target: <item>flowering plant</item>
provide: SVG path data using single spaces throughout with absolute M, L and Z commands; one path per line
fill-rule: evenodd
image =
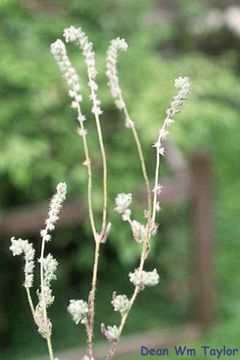
M 147 208 L 144 212 L 146 222 L 141 223 L 134 219 L 130 206 L 132 202 L 132 194 L 119 193 L 116 197 L 114 210 L 121 216 L 123 221 L 129 225 L 133 238 L 141 249 L 141 254 L 138 268 L 129 274 L 129 279 L 134 287 L 131 297 L 113 292 L 112 303 L 114 310 L 120 314 L 120 325 L 101 325 L 101 331 L 111 343 L 110 349 L 106 355 L 106 360 L 111 360 L 114 355 L 130 311 L 137 297 L 145 287 L 157 285 L 159 281 L 159 275 L 156 269 L 149 271 L 143 270 L 150 250 L 150 241 L 157 231 L 156 215 L 160 208 L 160 195 L 163 189 L 159 181 L 159 175 L 160 161 L 165 152 L 164 141 L 168 135 L 168 129 L 174 122 L 173 118 L 181 109 L 184 102 L 189 96 L 191 89 L 189 77 L 180 77 L 175 80 L 175 86 L 178 91 L 166 112 L 166 117 L 160 130 L 154 146 L 156 153 L 155 177 L 152 189 L 150 184 L 141 145 L 135 123 L 130 116 L 120 87 L 117 66 L 118 55 L 120 51 L 126 51 L 128 46 L 124 39 L 117 38 L 111 41 L 107 54 L 106 67 L 106 73 L 110 90 L 116 106 L 124 115 L 125 125 L 132 133 L 138 154 L 147 194 Z M 51 45 L 51 51 L 69 87 L 69 93 L 72 108 L 76 109 L 79 126 L 78 133 L 82 139 L 85 158 L 83 165 L 86 167 L 88 175 L 88 209 L 89 219 L 94 241 L 95 247 L 91 287 L 87 301 L 80 299 L 71 299 L 68 309 L 75 323 L 84 325 L 87 333 L 87 355 L 84 356 L 83 360 L 94 360 L 93 341 L 96 290 L 100 248 L 107 240 L 111 227 L 111 223 L 107 221 L 107 193 L 108 187 L 107 164 L 104 142 L 102 133 L 100 117 L 102 113 L 101 104 L 97 94 L 98 86 L 96 82 L 97 73 L 95 63 L 95 55 L 92 44 L 82 29 L 71 26 L 64 30 L 65 43 L 75 43 L 79 47 L 83 54 L 87 68 L 88 82 L 92 104 L 92 112 L 96 123 L 97 133 L 102 160 L 103 178 L 102 222 L 99 230 L 96 225 L 92 198 L 93 176 L 92 166 L 88 142 L 88 135 L 85 123 L 86 118 L 82 111 L 81 104 L 83 100 L 79 77 L 68 56 L 65 44 L 62 40 L 58 40 Z M 47 342 L 50 360 L 54 360 L 51 338 L 52 332 L 52 324 L 47 314 L 47 310 L 54 300 L 50 282 L 56 278 L 55 274 L 58 264 L 51 254 L 45 255 L 45 244 L 51 240 L 51 233 L 57 221 L 61 207 L 66 195 L 66 186 L 64 182 L 57 185 L 57 191 L 51 201 L 45 228 L 40 232 L 42 241 L 41 254 L 38 261 L 40 265 L 40 287 L 37 292 L 39 301 L 35 307 L 33 303 L 30 290 L 33 283 L 33 276 L 35 251 L 32 244 L 26 240 L 11 238 L 12 244 L 10 248 L 14 256 L 23 254 L 25 259 L 24 273 L 25 277 L 24 285 L 31 311 L 39 332 Z

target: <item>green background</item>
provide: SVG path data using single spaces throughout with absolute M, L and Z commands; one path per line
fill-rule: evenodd
M 76 115 L 70 105 L 66 86 L 50 53 L 50 44 L 62 36 L 63 29 L 71 25 L 81 26 L 94 44 L 97 56 L 99 95 L 103 103 L 102 123 L 109 167 L 109 215 L 114 230 L 102 251 L 101 266 L 97 296 L 96 340 L 104 340 L 99 330 L 99 323 L 113 324 L 119 321 L 110 304 L 112 290 L 130 295 L 132 288 L 128 281 L 128 272 L 137 267 L 138 247 L 131 238 L 129 230 L 112 210 L 116 194 L 120 192 L 135 192 L 143 183 L 131 134 L 124 126 L 124 120 L 114 107 L 104 71 L 106 50 L 111 39 L 118 36 L 126 38 L 130 49 L 119 58 L 119 70 L 122 88 L 131 116 L 137 123 L 151 180 L 154 175 L 154 151 L 152 147 L 170 101 L 174 93 L 174 79 L 179 76 L 190 76 L 194 91 L 171 131 L 171 138 L 190 160 L 194 150 L 201 149 L 211 151 L 213 160 L 214 188 L 213 200 L 216 250 L 214 261 L 216 269 L 216 318 L 214 326 L 200 339 L 198 344 L 237 346 L 239 342 L 240 312 L 240 243 L 239 159 L 240 155 L 239 135 L 240 131 L 240 71 L 239 35 L 227 27 L 196 32 L 193 25 L 200 19 L 204 19 L 212 8 L 223 10 L 230 5 L 240 5 L 238 1 L 212 1 L 94 0 L 22 1 L 8 0 L 0 2 L 0 189 L 0 216 L 17 205 L 37 204 L 50 198 L 59 180 L 68 183 L 68 199 L 78 198 L 86 204 L 86 172 L 82 164 L 84 160 L 82 145 L 76 131 Z M 192 240 L 189 204 L 182 202 L 162 209 L 159 220 L 161 224 L 159 232 L 152 246 L 152 253 L 147 265 L 149 269 L 158 267 L 161 278 L 160 286 L 144 291 L 131 314 L 125 333 L 135 333 L 149 329 L 170 329 L 189 320 L 195 302 L 187 285 L 192 269 L 191 248 Z M 69 298 L 87 298 L 92 264 L 93 244 L 87 218 L 81 225 L 57 231 L 49 249 L 59 261 L 58 280 L 54 285 L 55 301 L 50 313 L 54 325 L 53 338 L 54 348 L 59 351 L 85 343 L 84 330 L 75 327 L 66 311 Z M 0 272 L 1 301 L 5 316 L 1 321 L 1 347 L 0 358 L 5 360 L 26 359 L 46 353 L 45 345 L 34 329 L 21 285 L 23 276 L 21 259 L 11 258 L 9 250 L 9 239 L 2 237 L 0 251 Z M 85 65 L 78 50 L 69 45 L 69 54 L 82 79 L 84 97 L 83 110 L 86 114 L 91 152 L 95 170 L 94 187 L 94 206 L 97 214 L 101 209 L 101 161 L 86 83 Z M 135 201 L 133 206 L 137 219 L 142 219 L 142 207 Z M 39 252 L 39 235 L 31 238 Z M 165 165 L 163 174 L 170 172 Z

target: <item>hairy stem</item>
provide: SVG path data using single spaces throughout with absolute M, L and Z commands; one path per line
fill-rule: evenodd
M 40 265 L 40 275 L 41 293 L 41 299 L 43 303 L 43 314 L 45 323 L 47 323 L 47 313 L 45 297 L 44 292 L 44 272 L 43 263 L 44 257 L 45 243 L 45 239 L 43 236 L 42 241 L 41 248 Z M 46 229 L 47 231 L 47 228 Z
M 126 121 L 126 123 L 130 122 L 131 124 L 130 128 L 131 128 L 136 145 L 140 162 L 143 176 L 145 183 L 146 190 L 148 202 L 148 221 L 150 222 L 151 217 L 152 205 L 152 201 L 151 190 L 148 176 L 144 157 L 140 140 L 138 134 L 137 130 L 136 130 L 134 122 L 131 121 L 126 105 L 121 92 L 120 91 L 119 98 L 123 105 L 124 103 L 123 110 L 125 115 Z
M 82 135 L 84 151 L 86 161 L 85 163 L 87 167 L 88 175 L 88 208 L 89 216 L 91 227 L 94 237 L 95 240 L 97 235 L 93 211 L 92 198 L 92 171 L 91 160 L 89 154 L 88 145 L 85 130 L 86 132 L 84 125 L 82 121 L 79 122 L 82 131 Z M 81 114 L 81 110 L 79 105 L 77 109 L 78 111 L 78 116 L 82 115 Z
M 26 292 L 27 296 L 27 298 L 31 312 L 34 320 L 35 320 L 35 312 L 33 303 L 30 291 L 31 290 L 27 287 L 25 287 Z
M 51 337 L 49 337 L 51 336 L 47 337 L 47 340 L 46 338 L 48 348 L 49 356 L 50 360 L 54 360 L 53 347 L 52 349 Z
M 160 163 L 161 155 L 159 151 L 159 146 L 156 146 L 156 160 L 155 175 L 154 188 L 153 205 L 152 216 L 151 225 L 154 226 L 155 222 L 156 214 L 157 210 L 157 199 L 158 195 L 157 190 L 156 190 L 159 183 L 159 179 Z M 165 130 L 168 119 L 169 121 L 169 116 L 167 116 L 164 121 L 162 128 L 164 130 Z M 161 136 L 159 133 L 159 136 L 156 142 L 161 144 Z
M 95 307 L 95 302 L 96 286 L 98 269 L 99 257 L 99 251 L 101 242 L 100 241 L 104 236 L 106 229 L 107 205 L 107 163 L 105 149 L 103 139 L 101 126 L 99 116 L 97 112 L 94 112 L 95 119 L 98 137 L 102 159 L 103 169 L 103 200 L 102 215 L 102 219 L 101 232 L 99 237 L 97 233 L 95 236 L 95 252 L 93 269 L 92 282 L 91 288 L 89 296 L 89 314 L 88 337 L 88 351 L 90 359 L 93 355 L 92 344 L 94 325 Z M 96 95 L 92 87 L 90 86 L 91 93 L 91 97 L 93 102 L 93 106 L 97 108 L 97 100 Z M 91 83 L 91 75 L 88 67 L 88 74 L 89 80 Z
M 43 303 L 43 310 L 44 322 L 46 323 L 48 322 L 47 315 L 47 311 L 44 288 L 44 272 L 43 263 L 44 257 L 45 243 L 45 239 L 43 236 L 42 241 L 41 249 L 40 264 L 40 274 L 41 292 L 41 299 Z M 46 338 L 48 348 L 49 356 L 50 360 L 54 360 L 54 356 L 51 341 L 51 334 L 48 334 L 48 335 Z M 46 231 L 48 231 L 48 227 L 46 227 Z
M 101 234 L 103 237 L 106 227 L 107 207 L 107 165 L 106 154 L 104 144 L 99 116 L 98 114 L 94 113 L 97 130 L 98 137 L 100 148 L 102 158 L 103 170 L 103 200 L 102 217 L 102 221 Z M 94 94 L 92 88 L 91 90 L 91 95 L 94 100 Z
M 99 259 L 100 247 L 100 241 L 96 241 L 95 250 L 94 260 L 93 271 L 91 287 L 91 290 L 89 296 L 89 309 L 88 330 L 88 354 L 90 358 L 93 356 L 92 344 L 93 336 L 94 325 L 95 305 L 95 296 L 96 292 L 97 276 Z
M 86 160 L 86 163 L 88 171 L 88 203 L 89 215 L 91 226 L 95 241 L 95 250 L 93 270 L 91 288 L 89 296 L 89 318 L 87 330 L 88 342 L 88 354 L 90 358 L 93 356 L 93 348 L 92 343 L 94 326 L 95 304 L 95 299 L 97 276 L 99 259 L 100 239 L 97 233 L 95 223 L 93 211 L 92 200 L 92 176 L 91 161 L 89 155 L 88 146 L 84 127 L 83 122 L 80 122 L 80 126 L 82 131 L 83 143 Z M 107 196 L 107 171 L 106 158 L 101 130 L 100 123 L 98 116 L 96 116 L 96 120 L 99 138 L 103 161 L 103 180 L 104 194 L 103 209 L 102 232 L 102 237 L 106 226 Z M 80 115 L 82 110 L 78 106 L 78 114 Z

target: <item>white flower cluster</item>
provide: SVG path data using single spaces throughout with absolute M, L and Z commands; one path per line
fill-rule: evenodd
M 53 257 L 51 254 L 48 254 L 47 257 L 43 258 L 43 262 L 44 278 L 44 284 L 45 286 L 49 286 L 51 281 L 56 279 L 56 277 L 55 273 L 57 269 L 58 263 Z
M 57 186 L 57 191 L 55 195 L 52 198 L 50 202 L 49 209 L 48 217 L 46 221 L 46 228 L 40 232 L 42 237 L 43 241 L 50 241 L 51 239 L 49 232 L 55 229 L 55 225 L 57 221 L 59 218 L 58 216 L 63 203 L 66 197 L 67 187 L 65 183 L 59 183 Z
M 88 39 L 87 35 L 83 32 L 81 28 L 77 28 L 73 26 L 65 29 L 64 32 L 65 42 L 76 42 L 79 46 L 83 53 L 87 67 L 88 75 L 88 80 L 89 80 L 88 84 L 91 91 L 90 99 L 93 101 L 92 113 L 96 116 L 102 115 L 102 111 L 100 106 L 101 104 L 100 100 L 97 97 L 96 93 L 98 86 L 95 80 L 97 73 L 96 67 L 95 54 L 93 50 L 93 45 Z
M 111 326 L 107 326 L 107 329 L 104 324 L 101 324 L 101 330 L 103 334 L 109 341 L 113 342 L 118 340 L 119 336 L 119 330 L 117 326 L 115 325 Z
M 189 77 L 180 77 L 176 79 L 175 80 L 175 87 L 180 90 L 179 91 L 178 94 L 174 97 L 168 110 L 167 109 L 167 114 L 169 118 L 173 117 L 176 114 L 181 111 L 182 106 L 185 99 L 186 100 L 187 99 L 191 91 L 191 83 Z
M 119 193 L 116 198 L 115 201 L 115 205 L 116 205 L 114 209 L 117 213 L 121 214 L 124 221 L 128 221 L 130 219 L 131 211 L 129 208 L 130 205 L 132 201 L 132 194 L 130 193 L 127 194 L 123 193 Z
M 134 239 L 137 241 L 135 242 L 141 243 L 147 238 L 148 234 L 148 230 L 146 226 L 135 220 L 134 219 L 131 223 L 131 227 Z
M 48 217 L 46 221 L 46 229 L 41 230 L 42 244 L 41 258 L 38 260 L 40 263 L 40 271 L 41 285 L 40 290 L 37 291 L 38 299 L 38 303 L 35 308 L 29 290 L 28 295 L 29 304 L 33 313 L 34 320 L 38 328 L 38 332 L 45 338 L 48 339 L 52 331 L 52 325 L 47 315 L 47 308 L 53 303 L 54 299 L 50 285 L 52 280 L 56 279 L 55 273 L 58 265 L 57 261 L 49 253 L 44 259 L 44 242 L 52 240 L 48 232 L 53 230 L 58 219 L 58 215 L 66 196 L 66 183 L 59 183 L 57 186 L 57 191 L 50 202 Z M 24 270 L 25 274 L 25 281 L 24 286 L 28 288 L 32 287 L 33 281 L 34 258 L 35 252 L 31 243 L 26 240 L 19 239 L 17 240 L 13 237 L 11 239 L 11 243 L 10 249 L 14 256 L 19 255 L 23 253 L 25 258 L 25 266 Z
M 83 324 L 86 324 L 87 322 L 88 311 L 89 311 L 87 302 L 86 302 L 82 300 L 70 300 L 70 303 L 67 309 L 68 309 L 68 312 L 72 315 L 73 321 L 77 324 L 79 324 L 79 322 Z
M 55 273 L 58 265 L 57 261 L 53 258 L 51 254 L 49 254 L 44 258 L 39 260 L 40 263 L 42 260 L 43 270 L 43 286 L 41 286 L 41 290 L 38 290 L 37 293 L 39 301 L 35 311 L 34 318 L 36 323 L 38 327 L 38 332 L 45 338 L 51 334 L 52 329 L 52 325 L 50 320 L 47 316 L 46 309 L 53 304 L 55 298 L 52 294 L 52 290 L 50 287 L 50 282 L 56 278 Z
M 154 286 L 158 284 L 159 282 L 159 274 L 158 274 L 156 269 L 155 269 L 152 271 L 148 272 L 143 270 L 141 271 L 137 269 L 136 268 L 134 272 L 129 274 L 130 282 L 132 282 L 135 286 L 139 286 L 143 289 L 146 286 Z
M 13 255 L 14 256 L 24 254 L 25 261 L 25 265 L 24 269 L 25 277 L 24 285 L 27 289 L 28 288 L 32 287 L 33 283 L 33 276 L 34 262 L 35 250 L 33 249 L 33 245 L 27 240 L 23 240 L 20 238 L 16 240 L 14 236 L 11 239 L 11 243 L 10 250 L 12 251 Z
M 126 295 L 116 295 L 115 291 L 113 294 L 113 300 L 111 302 L 114 308 L 114 311 L 120 312 L 122 316 L 128 311 L 130 303 L 129 300 Z
M 37 305 L 34 315 L 34 319 L 36 324 L 38 327 L 38 331 L 42 337 L 47 339 L 51 334 L 52 332 L 52 325 L 51 321 L 47 318 L 45 318 L 45 312 L 43 307 L 39 305 Z
M 159 135 L 157 140 L 154 144 L 153 146 L 156 147 L 158 154 L 164 156 L 165 152 L 165 149 L 161 141 L 166 140 L 169 133 L 166 129 L 167 128 L 174 123 L 173 117 L 181 110 L 183 103 L 188 97 L 191 91 L 191 83 L 189 77 L 180 77 L 176 79 L 175 80 L 175 87 L 179 90 L 178 94 L 174 97 L 169 107 L 166 112 L 167 116 L 164 122 L 162 127 L 160 128 Z M 155 192 L 158 189 L 154 189 Z
M 44 337 L 50 336 L 52 329 L 52 325 L 50 321 L 47 316 L 47 308 L 52 305 L 54 301 L 54 297 L 52 294 L 52 289 L 50 288 L 50 284 L 52 280 L 56 279 L 55 273 L 57 269 L 58 264 L 51 254 L 49 254 L 45 257 L 40 256 L 42 257 L 38 260 L 41 265 L 41 271 L 43 275 L 43 282 L 41 282 L 41 288 L 37 292 L 39 301 L 35 311 L 35 316 L 34 316 L 36 324 L 37 324 L 39 333 Z M 40 232 L 42 239 L 43 245 L 45 241 L 50 241 L 51 239 L 49 232 L 55 229 L 55 225 L 59 217 L 59 213 L 63 203 L 66 197 L 67 188 L 65 183 L 59 183 L 57 186 L 56 192 L 50 201 L 49 208 L 48 216 L 46 222 L 46 227 Z
M 77 108 L 80 103 L 82 100 L 82 96 L 80 91 L 80 87 L 79 78 L 67 54 L 67 51 L 65 45 L 62 40 L 58 39 L 53 43 L 51 45 L 51 52 L 53 55 L 58 65 L 60 70 L 63 74 L 64 77 L 70 88 L 69 92 L 69 96 L 73 99 L 72 106 L 73 108 Z
M 117 69 L 117 59 L 119 51 L 126 51 L 128 47 L 128 46 L 125 40 L 118 37 L 118 38 L 112 40 L 109 47 L 107 52 L 106 69 L 106 74 L 108 78 L 108 84 L 110 88 L 112 96 L 116 100 L 115 103 L 117 107 L 121 110 L 124 106 L 124 103 L 121 94 L 121 90 L 119 86 L 119 79 Z
M 51 306 L 54 301 L 55 297 L 52 294 L 52 290 L 49 286 L 45 285 L 41 288 L 41 291 L 37 290 L 38 300 L 39 298 L 38 306 L 42 308 L 42 309 Z

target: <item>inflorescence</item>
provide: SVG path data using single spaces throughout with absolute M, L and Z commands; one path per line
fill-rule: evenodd
M 101 104 L 97 94 L 98 86 L 96 82 L 97 73 L 95 55 L 92 44 L 80 27 L 71 26 L 63 31 L 65 42 L 59 39 L 51 44 L 51 52 L 69 88 L 68 93 L 71 99 L 71 107 L 77 110 L 77 119 L 79 123 L 78 133 L 83 139 L 84 152 L 86 157 L 84 163 L 88 170 L 88 195 L 89 217 L 96 245 L 93 271 L 92 286 L 87 303 L 83 300 L 71 300 L 67 309 L 76 325 L 83 324 L 86 328 L 88 339 L 88 354 L 83 357 L 84 360 L 93 360 L 92 342 L 94 323 L 94 308 L 100 243 L 106 242 L 112 225 L 106 222 L 107 196 L 107 170 L 106 159 L 99 117 L 102 113 Z M 150 187 L 140 141 L 134 123 L 130 118 L 120 87 L 117 65 L 119 53 L 127 50 L 128 46 L 125 40 L 118 37 L 110 42 L 106 58 L 106 73 L 112 97 L 118 109 L 122 111 L 125 116 L 125 126 L 132 129 L 139 156 L 148 197 L 148 210 L 144 210 L 145 224 L 133 218 L 134 214 L 130 208 L 133 198 L 131 193 L 120 193 L 116 196 L 114 209 L 129 226 L 134 240 L 142 249 L 139 265 L 134 271 L 129 273 L 129 281 L 135 286 L 132 296 L 128 298 L 125 294 L 117 295 L 114 291 L 111 303 L 114 310 L 120 314 L 120 325 L 106 326 L 101 323 L 101 331 L 112 344 L 106 359 L 111 360 L 123 329 L 130 310 L 139 292 L 145 288 L 158 285 L 160 278 L 156 268 L 152 271 L 145 271 L 144 267 L 150 248 L 151 237 L 156 234 L 158 226 L 155 220 L 156 214 L 160 209 L 160 198 L 163 188 L 159 181 L 160 158 L 165 154 L 164 142 L 168 137 L 170 125 L 174 123 L 173 117 L 181 111 L 183 104 L 191 92 L 191 85 L 189 77 L 180 77 L 175 80 L 175 86 L 178 91 L 166 112 L 166 117 L 159 131 L 157 140 L 153 145 L 156 149 L 156 158 L 155 179 L 153 188 Z M 33 317 L 39 332 L 47 341 L 50 360 L 54 360 L 51 342 L 52 324 L 47 314 L 47 310 L 54 300 L 52 293 L 51 282 L 56 279 L 57 261 L 50 253 L 45 256 L 45 244 L 51 240 L 51 233 L 55 228 L 61 208 L 66 196 L 67 188 L 65 183 L 59 183 L 55 194 L 50 202 L 48 215 L 44 228 L 40 232 L 42 244 L 41 249 L 41 255 L 38 261 L 40 265 L 40 286 L 37 292 L 38 302 L 34 307 L 30 291 L 33 285 L 35 261 L 35 251 L 32 244 L 27 240 L 11 238 L 11 244 L 10 249 L 14 256 L 23 254 L 25 262 L 24 271 L 24 285 Z M 82 114 L 81 104 L 83 100 L 79 77 L 68 56 L 65 43 L 75 43 L 82 53 L 87 67 L 88 83 L 92 105 L 92 112 L 95 118 L 99 142 L 103 163 L 103 211 L 102 230 L 98 234 L 95 224 L 92 203 L 92 172 L 87 140 L 87 131 L 84 124 L 86 117 Z

